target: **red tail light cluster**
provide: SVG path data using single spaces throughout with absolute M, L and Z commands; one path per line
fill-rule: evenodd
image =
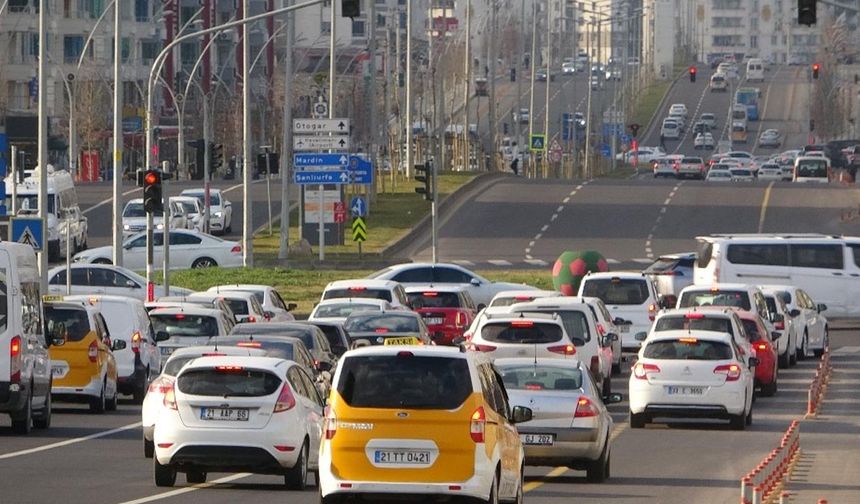
M 479 406 L 473 413 L 470 424 L 470 436 L 475 443 L 484 443 L 485 435 L 486 415 L 483 407 Z
M 241 246 L 237 245 L 231 248 L 231 253 L 238 254 L 242 252 L 242 250 Z
M 277 400 L 273 412 L 276 413 L 290 410 L 296 405 L 296 401 L 289 384 L 285 382 Z
M 163 388 L 164 397 L 163 398 L 163 407 L 173 410 L 177 410 L 177 407 L 175 397 L 175 388 L 173 382 Z
M 97 362 L 98 354 L 98 346 L 96 341 L 92 341 L 88 348 L 88 357 L 89 361 L 94 363 Z
M 170 379 L 161 377 L 163 378 L 158 378 L 151 383 L 148 388 L 148 392 L 156 393 L 161 394 L 166 394 L 167 391 L 173 387 L 173 381 Z
M 337 418 L 335 414 L 331 409 L 330 406 L 326 406 L 325 412 L 324 425 L 324 436 L 326 440 L 331 440 L 335 436 L 337 429 Z
M 658 309 L 657 305 L 652 303 L 648 307 L 649 316 L 649 320 L 653 321 L 655 320 L 655 316 Z
M 567 356 L 574 355 L 576 354 L 576 350 L 574 344 L 568 344 L 564 345 L 560 345 L 547 347 L 547 350 L 551 352 Z
M 655 374 L 660 373 L 660 369 L 657 365 L 653 364 L 637 362 L 633 367 L 632 371 L 635 378 L 640 379 L 647 379 L 649 374 Z
M 599 415 L 599 410 L 591 400 L 587 397 L 581 396 L 578 401 L 574 416 L 574 418 L 580 418 L 595 417 Z
M 134 353 L 139 353 L 140 351 L 141 342 L 142 338 L 140 332 L 137 331 L 132 334 L 131 340 L 131 348 Z
M 472 344 L 470 349 L 473 351 L 486 352 L 488 352 L 495 351 L 497 347 L 491 345 L 473 344 Z
M 22 340 L 20 336 L 16 335 L 10 340 L 10 383 L 19 383 L 20 381 L 21 368 L 20 361 L 20 357 L 22 346 Z
M 758 343 L 755 345 L 755 349 L 759 351 L 765 351 L 769 348 L 768 347 L 767 343 Z
M 719 365 L 713 370 L 714 374 L 722 374 L 726 376 L 726 381 L 735 381 L 739 380 L 741 372 L 740 367 L 736 364 Z

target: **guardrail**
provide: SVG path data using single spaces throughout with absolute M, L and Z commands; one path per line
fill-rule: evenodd
M 759 464 L 756 468 L 741 479 L 741 504 L 763 504 L 769 502 L 777 496 L 782 497 L 781 490 L 785 478 L 790 474 L 790 470 L 800 453 L 800 425 L 798 420 L 794 420 L 784 434 L 778 447 L 771 451 Z
M 817 416 L 829 379 L 832 370 L 829 347 L 824 350 L 818 365 L 814 378 L 809 388 L 808 395 L 806 418 L 812 418 Z

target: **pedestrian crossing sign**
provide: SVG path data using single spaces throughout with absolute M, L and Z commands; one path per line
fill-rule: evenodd
M 530 137 L 530 150 L 542 152 L 546 150 L 546 144 L 545 140 L 546 138 L 544 134 L 531 134 Z

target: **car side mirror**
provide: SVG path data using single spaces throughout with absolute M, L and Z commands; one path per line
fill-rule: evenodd
M 287 304 L 287 311 L 292 311 L 296 309 L 298 305 L 296 304 L 298 303 L 292 303 L 292 302 Z
M 780 338 L 781 337 L 781 333 L 777 331 L 773 331 L 772 333 L 771 331 L 771 339 L 774 341 Z
M 119 339 L 115 339 L 112 343 L 110 347 L 112 351 L 116 351 L 125 349 L 127 346 L 127 342 L 123 340 Z
M 795 308 L 796 309 L 792 309 L 789 313 L 790 316 L 794 318 L 794 317 L 798 317 L 801 313 L 799 309 Z
M 750 357 L 748 362 L 750 367 L 755 367 L 759 365 L 759 359 L 755 357 Z
M 316 367 L 318 371 L 323 372 L 327 372 L 331 371 L 332 367 L 331 363 L 327 361 L 319 361 L 319 362 Z
M 481 281 L 476 278 L 472 278 L 470 281 L 470 284 L 474 286 L 479 286 L 481 285 Z
M 619 393 L 612 393 L 602 397 L 604 404 L 612 404 L 619 403 L 623 401 L 623 396 Z
M 634 336 L 634 340 L 642 342 L 646 340 L 647 338 L 647 332 L 639 332 Z
M 627 325 L 631 324 L 631 322 L 627 320 L 620 318 L 621 317 L 618 317 L 614 318 L 613 323 L 615 325 Z
M 782 314 L 776 313 L 771 313 L 770 316 L 770 320 L 773 324 L 774 323 L 784 322 L 784 317 Z
M 170 339 L 170 336 L 168 332 L 164 331 L 157 331 L 155 337 L 155 341 L 158 342 L 166 341 Z
M 618 339 L 618 335 L 614 333 L 609 333 L 603 336 L 602 346 L 606 347 L 611 346 L 612 342 L 617 341 Z
M 820 313 L 827 310 L 827 305 L 822 303 L 818 303 L 820 304 L 817 304 L 817 311 Z
M 533 412 L 530 408 L 522 406 L 514 406 L 512 412 L 510 421 L 514 424 L 527 422 L 531 420 L 533 416 Z

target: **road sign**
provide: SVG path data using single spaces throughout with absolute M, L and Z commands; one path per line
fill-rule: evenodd
M 315 151 L 324 150 L 342 150 L 350 148 L 350 136 L 315 136 L 293 135 L 293 148 L 296 150 L 311 150 Z
M 611 146 L 607 144 L 599 144 L 598 149 L 601 155 L 607 158 L 611 156 Z
M 557 163 L 561 161 L 563 152 L 560 144 L 557 139 L 553 139 L 549 151 L 549 160 L 552 162 Z
M 42 251 L 44 245 L 43 220 L 36 218 L 13 217 L 11 220 L 10 231 L 10 241 L 31 245 L 37 251 Z
M 349 163 L 347 167 L 350 173 L 351 178 L 350 183 L 359 184 L 371 184 L 373 181 L 373 167 L 372 163 L 358 156 L 352 155 L 349 159 Z
M 350 203 L 350 211 L 353 217 L 363 217 L 367 215 L 368 208 L 366 203 L 364 199 L 360 196 L 354 196 Z
M 362 242 L 366 241 L 367 237 L 367 228 L 364 219 L 361 217 L 354 217 L 352 224 L 352 231 L 353 241 L 358 242 Z
M 325 133 L 349 134 L 350 130 L 350 122 L 348 118 L 322 119 L 313 119 L 304 118 L 300 119 L 294 119 L 293 124 L 293 130 L 294 134 Z
M 300 168 L 310 167 L 327 168 L 336 168 L 341 167 L 346 168 L 349 161 L 349 155 L 336 153 L 302 153 L 294 155 L 294 166 Z
M 315 118 L 323 118 L 328 115 L 328 104 L 325 102 L 318 102 L 313 105 L 313 113 Z
M 346 219 L 346 210 L 345 205 L 343 201 L 338 201 L 334 203 L 334 223 L 344 223 Z
M 321 214 L 320 209 L 322 208 L 322 218 L 324 223 L 329 224 L 335 223 L 335 204 L 343 200 L 340 189 L 324 189 L 321 194 L 313 185 L 304 189 L 304 224 L 314 224 L 313 230 L 318 231 L 316 226 L 319 223 Z M 322 206 L 320 204 L 320 196 L 322 196 Z
M 622 134 L 620 138 L 622 142 L 626 144 L 629 143 L 632 139 L 633 138 L 629 135 L 625 133 L 623 134 Z
M 546 138 L 544 134 L 532 134 L 530 137 L 530 150 L 533 151 L 541 151 L 541 152 L 546 150 Z
M 294 177 L 295 183 L 300 185 L 317 184 L 344 184 L 349 183 L 350 177 L 349 173 L 345 170 L 328 170 L 324 171 L 301 171 L 295 172 Z

